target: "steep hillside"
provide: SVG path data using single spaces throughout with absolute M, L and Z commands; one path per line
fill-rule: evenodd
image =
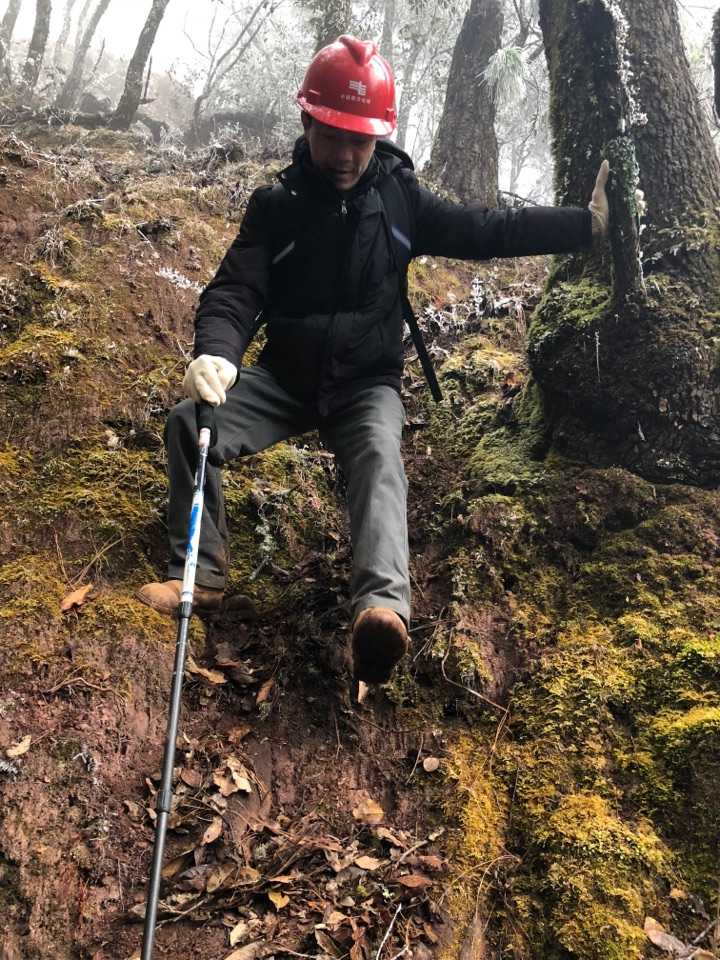
M 446 400 L 437 407 L 429 398 L 410 347 L 405 384 L 414 610 L 412 656 L 392 684 L 360 705 L 352 702 L 345 651 L 349 555 L 342 486 L 332 458 L 311 434 L 228 468 L 225 482 L 233 558 L 231 596 L 248 595 L 254 607 L 232 598 L 221 616 L 193 623 L 158 957 L 249 960 L 266 956 L 522 958 L 616 960 L 667 955 L 642 930 L 649 916 L 686 941 L 711 949 L 717 898 L 720 724 L 720 499 L 716 491 L 652 485 L 613 466 L 589 468 L 549 452 L 538 399 L 525 385 L 523 346 L 527 313 L 541 293 L 543 261 L 465 266 L 427 259 L 413 266 L 414 301 L 424 307 Z M 66 129 L 62 135 L 0 141 L 0 485 L 5 509 L 0 524 L 0 792 L 0 909 L 3 958 L 127 960 L 137 952 L 174 648 L 174 625 L 132 599 L 138 585 L 163 574 L 165 489 L 162 429 L 189 354 L 195 298 L 229 244 L 249 193 L 282 165 L 147 152 L 131 137 Z

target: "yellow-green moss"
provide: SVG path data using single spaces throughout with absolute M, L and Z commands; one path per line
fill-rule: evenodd
M 578 328 L 591 327 L 612 309 L 612 291 L 608 286 L 591 279 L 581 279 L 570 282 L 561 282 L 551 285 L 535 311 L 528 333 L 531 344 L 548 332 L 552 332 L 559 326 Z
M 56 617 L 60 611 L 60 602 L 66 591 L 66 587 L 59 569 L 57 559 L 50 554 L 39 553 L 26 555 L 0 566 L 0 621 L 20 617 Z
M 464 929 L 478 910 L 483 914 L 487 911 L 496 875 L 505 862 L 511 862 L 515 859 L 505 848 L 507 823 L 510 806 L 509 798 L 502 784 L 495 779 L 492 768 L 494 734 L 479 733 L 475 736 L 465 735 L 455 741 L 443 768 L 447 783 L 444 793 L 444 814 L 449 823 L 455 824 L 448 844 L 454 870 L 446 889 L 445 900 L 451 916 L 460 929 Z M 453 949 L 443 952 L 444 958 L 457 957 L 461 944 L 456 942 Z

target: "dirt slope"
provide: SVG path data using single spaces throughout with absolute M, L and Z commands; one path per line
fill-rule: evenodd
M 717 492 L 654 486 L 610 466 L 589 469 L 548 452 L 536 396 L 523 385 L 524 310 L 539 294 L 543 263 L 474 268 L 426 261 L 414 265 L 415 297 L 427 305 L 446 402 L 432 406 L 411 353 L 406 381 L 408 469 L 415 610 L 413 656 L 394 683 L 361 707 L 351 702 L 344 648 L 349 561 L 341 478 L 313 435 L 277 447 L 225 472 L 234 561 L 231 593 L 249 593 L 260 616 L 252 619 L 241 605 L 208 622 L 195 621 L 178 757 L 178 786 L 157 955 L 180 959 L 266 956 L 393 957 L 639 958 L 662 955 L 642 931 L 649 915 L 688 942 L 709 927 L 716 905 L 715 860 L 718 824 L 720 605 L 717 580 L 720 504 Z M 189 348 L 195 298 L 234 234 L 243 202 L 270 173 L 258 165 L 145 154 L 130 138 L 67 130 L 61 140 L 5 141 L 0 162 L 0 411 L 0 489 L 5 507 L 0 526 L 0 750 L 0 906 L 3 958 L 125 960 L 137 951 L 174 642 L 174 626 L 131 598 L 137 585 L 163 572 L 165 487 L 161 433 Z M 63 614 L 60 601 L 85 584 L 93 589 Z

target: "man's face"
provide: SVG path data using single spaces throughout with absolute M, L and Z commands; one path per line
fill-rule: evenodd
M 304 114 L 302 118 L 313 164 L 332 182 L 339 191 L 348 191 L 357 183 L 367 168 L 373 154 L 377 137 L 343 130 L 322 123 Z

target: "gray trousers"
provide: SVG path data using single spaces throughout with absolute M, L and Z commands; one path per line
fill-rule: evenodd
M 235 386 L 228 392 L 226 403 L 216 408 L 217 442 L 214 452 L 224 462 L 261 451 L 276 443 L 317 428 L 325 445 L 334 453 L 347 481 L 353 557 L 351 592 L 352 616 L 371 605 L 393 609 L 409 623 L 410 603 L 406 498 L 407 484 L 400 449 L 404 412 L 399 394 L 390 386 L 378 385 L 359 391 L 328 417 L 320 417 L 313 405 L 305 404 L 288 394 L 267 370 L 256 366 L 241 369 Z M 171 410 L 165 432 L 170 486 L 168 524 L 170 547 L 169 577 L 175 579 L 183 578 L 187 533 L 197 456 L 197 433 L 194 402 L 186 399 Z M 214 588 L 224 588 L 228 567 L 227 534 L 220 469 L 208 464 L 196 579 L 198 584 Z

